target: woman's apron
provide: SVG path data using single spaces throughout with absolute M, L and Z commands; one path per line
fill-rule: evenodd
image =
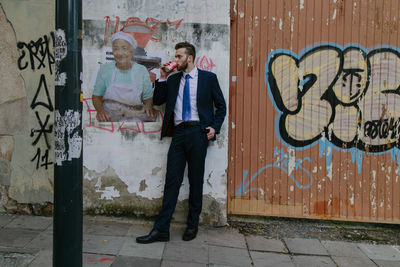
M 114 67 L 112 75 L 110 84 L 107 88 L 103 97 L 103 107 L 109 114 L 111 118 L 111 121 L 141 121 L 145 118 L 142 117 L 147 117 L 143 112 L 143 104 L 139 96 L 134 77 L 133 65 L 131 71 L 131 83 L 127 84 L 119 83 L 115 81 L 116 71 L 116 67 Z

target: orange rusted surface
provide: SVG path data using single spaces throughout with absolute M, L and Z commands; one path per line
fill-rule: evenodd
M 336 220 L 393 223 L 400 223 L 400 183 L 399 179 L 400 145 L 400 49 L 399 32 L 400 3 L 396 0 L 231 0 L 230 114 L 229 135 L 228 213 Z

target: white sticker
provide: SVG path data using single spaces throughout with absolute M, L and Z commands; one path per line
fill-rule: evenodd
M 54 49 L 55 59 L 56 61 L 60 61 L 66 57 L 67 55 L 67 45 L 65 36 L 65 32 L 61 29 L 58 29 L 55 33 L 55 45 Z
M 58 29 L 55 33 L 55 45 L 54 49 L 55 59 L 55 86 L 65 86 L 66 82 L 66 73 L 60 73 L 60 64 L 63 59 L 67 56 L 67 44 L 64 31 L 60 29 Z
M 59 110 L 55 110 L 55 160 L 57 165 L 61 166 L 63 161 L 70 161 L 74 158 L 80 158 L 82 149 L 82 141 L 80 120 L 81 116 L 79 112 L 71 110 L 65 111 L 63 116 L 60 115 Z
M 55 77 L 55 86 L 65 86 L 67 77 L 65 72 L 61 73 L 60 73 L 57 71 L 56 70 Z

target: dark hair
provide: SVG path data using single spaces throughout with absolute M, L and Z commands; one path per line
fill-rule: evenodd
M 192 55 L 193 57 L 193 61 L 194 61 L 196 54 L 195 47 L 191 44 L 187 42 L 180 42 L 175 45 L 175 50 L 177 50 L 181 48 L 185 48 L 186 50 L 186 54 L 188 55 Z

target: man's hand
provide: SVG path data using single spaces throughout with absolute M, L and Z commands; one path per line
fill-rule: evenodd
M 100 122 L 106 122 L 110 121 L 111 118 L 110 117 L 109 113 L 103 109 L 102 111 L 98 111 L 96 115 L 97 120 Z
M 207 130 L 208 130 L 207 136 L 208 140 L 212 140 L 210 139 L 214 138 L 215 134 L 215 129 L 209 126 L 209 127 L 204 128 Z
M 160 71 L 160 79 L 167 79 L 168 73 L 164 71 L 164 67 L 170 63 L 172 61 L 170 61 L 166 63 L 161 66 Z

